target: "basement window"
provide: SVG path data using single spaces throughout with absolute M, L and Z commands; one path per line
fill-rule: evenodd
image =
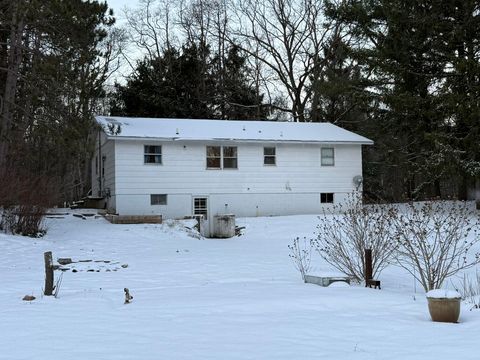
M 167 194 L 152 194 L 150 195 L 151 205 L 167 205 Z
M 324 166 L 334 166 L 335 163 L 334 158 L 334 148 L 332 147 L 324 147 L 326 148 L 321 148 L 321 165 Z
M 144 145 L 144 163 L 147 164 L 162 164 L 162 146 L 152 145 Z
M 264 147 L 264 165 L 275 165 L 276 163 L 276 148 L 274 147 Z
M 321 193 L 320 196 L 320 202 L 323 203 L 333 203 L 334 201 L 334 193 Z

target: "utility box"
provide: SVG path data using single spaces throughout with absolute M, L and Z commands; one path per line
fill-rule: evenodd
M 211 233 L 211 237 L 216 238 L 230 238 L 235 236 L 235 215 L 231 214 L 224 214 L 222 215 L 215 215 L 213 218 L 213 224 Z

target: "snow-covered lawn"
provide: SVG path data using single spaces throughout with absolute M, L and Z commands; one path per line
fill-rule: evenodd
M 471 359 L 479 359 L 478 332 L 480 325 L 480 310 L 469 311 L 469 306 L 463 306 L 459 325 L 430 322 L 425 295 L 418 287 L 415 296 L 412 278 L 399 268 L 390 267 L 381 274 L 382 290 L 367 289 L 361 286 L 333 286 L 328 288 L 302 283 L 288 256 L 288 246 L 295 236 L 310 237 L 315 229 L 316 216 L 299 216 L 239 219 L 236 224 L 246 227 L 242 236 L 226 240 L 198 239 L 191 237 L 179 224 L 147 225 L 113 225 L 100 218 L 83 220 L 70 215 L 63 219 L 48 219 L 48 234 L 40 240 L 0 234 L 1 251 L 0 256 L 0 359 L 145 359 Z M 70 256 L 74 260 L 94 260 L 67 266 L 78 272 L 65 271 L 58 298 L 40 296 L 44 278 L 43 251 L 52 250 L 54 258 Z M 317 255 L 314 259 L 315 272 L 332 271 Z M 132 304 L 124 305 L 123 287 L 128 287 L 134 298 Z M 21 300 L 26 294 L 38 297 L 32 303 Z

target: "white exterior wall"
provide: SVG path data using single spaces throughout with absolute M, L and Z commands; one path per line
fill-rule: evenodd
M 175 218 L 193 214 L 193 197 L 209 197 L 209 215 L 232 213 L 238 216 L 258 216 L 319 213 L 329 204 L 320 204 L 320 192 L 333 192 L 335 204 L 341 202 L 347 194 L 354 190 L 353 177 L 362 173 L 361 145 L 323 145 L 335 148 L 335 166 L 320 166 L 320 144 L 311 144 L 219 142 L 201 142 L 117 140 L 115 146 L 116 212 L 121 215 L 138 215 L 161 214 L 165 218 Z M 206 168 L 206 145 L 237 146 L 238 169 L 215 170 Z M 144 164 L 144 145 L 162 145 L 162 165 L 152 164 Z M 264 166 L 263 146 L 276 146 L 276 166 Z M 167 205 L 150 205 L 150 194 L 167 194 Z
M 92 168 L 92 196 L 96 197 L 99 196 L 105 196 L 106 202 L 106 206 L 108 210 L 114 212 L 116 211 L 115 172 L 115 141 L 108 139 L 102 131 L 99 135 L 100 137 L 100 146 L 97 136 L 95 151 L 91 164 Z

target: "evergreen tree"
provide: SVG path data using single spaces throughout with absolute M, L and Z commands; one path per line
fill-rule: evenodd
M 349 53 L 350 48 L 339 33 L 334 33 L 332 36 L 322 48 L 322 56 L 325 64 L 323 70 L 312 75 L 311 83 L 313 96 L 312 101 L 310 120 L 314 122 L 330 122 L 353 131 L 359 131 L 359 125 L 365 121 L 364 98 L 363 90 L 364 84 L 359 64 L 352 59 Z
M 223 67 L 219 66 L 220 60 L 218 55 L 214 57 L 204 55 L 210 53 L 207 46 L 188 43 L 179 51 L 173 48 L 163 51 L 162 56 L 153 60 L 147 58 L 138 63 L 136 70 L 128 79 L 125 85 L 116 84 L 116 90 L 113 97 L 111 111 L 112 115 L 182 118 L 253 119 L 259 114 L 265 114 L 261 105 L 262 98 L 248 82 L 246 74 L 245 58 L 240 55 L 238 49 L 234 47 L 229 50 L 226 58 L 222 60 Z
M 449 15 L 445 13 L 445 1 L 426 1 L 377 0 L 342 3 L 338 6 L 330 3 L 328 15 L 348 25 L 355 37 L 356 46 L 351 51 L 353 57 L 362 67 L 362 75 L 369 74 L 368 97 L 365 104 L 370 108 L 371 112 L 363 127 L 367 133 L 376 143 L 374 148 L 368 151 L 366 174 L 375 175 L 367 178 L 367 188 L 384 189 L 380 196 L 394 200 L 423 198 L 433 196 L 442 196 L 442 182 L 450 171 L 453 154 L 449 149 L 452 145 L 448 120 L 445 115 L 445 107 L 438 94 L 445 82 L 448 59 L 438 51 L 444 46 L 445 22 Z
M 267 114 L 267 107 L 262 105 L 263 95 L 257 93 L 256 89 L 249 80 L 245 54 L 242 54 L 238 46 L 233 45 L 228 50 L 227 56 L 223 61 L 224 67 L 214 66 L 221 63 L 218 55 L 213 59 L 214 68 L 213 78 L 215 83 L 215 105 L 217 116 L 223 119 L 252 120 L 260 120 L 266 118 Z
M 115 49 L 113 40 L 109 35 L 109 30 L 115 21 L 106 3 L 97 1 L 65 0 L 19 0 L 11 2 L 2 2 L 2 11 L 0 15 L 0 32 L 6 39 L 0 58 L 5 65 L 0 72 L 5 81 L 5 86 L 0 89 L 0 95 L 5 100 L 2 109 L 0 140 L 3 145 L 3 167 L 18 168 L 35 175 L 44 175 L 57 182 L 62 199 L 78 198 L 89 190 L 88 170 L 92 144 L 90 135 L 94 125 L 93 116 L 98 99 L 104 96 L 103 86 L 108 76 Z

